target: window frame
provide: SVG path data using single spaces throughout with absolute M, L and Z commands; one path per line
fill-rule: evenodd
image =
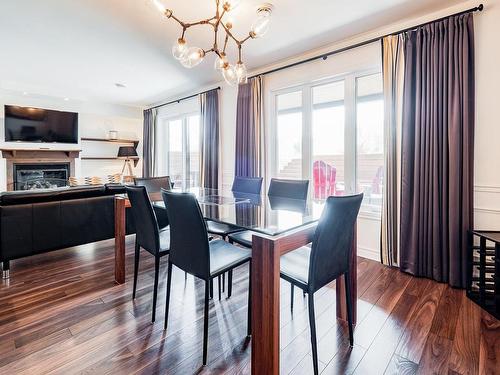
M 337 82 L 344 81 L 344 109 L 345 113 L 344 130 L 344 166 L 345 194 L 351 194 L 356 191 L 358 170 L 357 137 L 357 79 L 366 76 L 383 73 L 378 67 L 338 75 L 322 79 L 315 80 L 270 91 L 270 106 L 271 110 L 269 135 L 271 140 L 268 144 L 269 166 L 269 176 L 278 176 L 278 159 L 279 155 L 277 134 L 278 114 L 278 96 L 292 92 L 301 91 L 302 95 L 302 104 L 300 108 L 302 112 L 302 178 L 312 181 L 312 167 L 313 153 L 312 144 L 314 103 L 313 102 L 313 88 Z M 363 203 L 361 210 L 364 216 L 380 218 L 380 208 L 373 210 L 374 206 Z M 383 93 L 379 95 L 383 98 Z M 308 194 L 312 194 L 310 189 Z
M 182 129 L 182 149 L 181 153 L 182 159 L 182 188 L 186 189 L 188 186 L 190 172 L 189 147 L 189 118 L 195 116 L 200 117 L 200 111 L 189 111 L 191 112 L 182 113 L 170 116 L 159 116 L 158 119 L 164 136 L 162 140 L 163 146 L 161 150 L 164 154 L 157 156 L 164 159 L 166 175 L 171 176 L 170 165 L 170 152 L 169 148 L 170 142 L 170 133 L 168 128 L 171 122 L 180 120 Z M 200 133 L 201 131 L 201 117 L 200 119 Z M 160 141 L 157 137 L 156 142 Z M 201 171 L 200 173 L 199 180 L 201 177 Z M 201 146 L 200 151 L 201 153 Z

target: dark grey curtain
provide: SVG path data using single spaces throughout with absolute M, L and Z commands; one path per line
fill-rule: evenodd
M 263 176 L 264 160 L 263 151 L 265 147 L 263 143 L 262 121 L 263 103 L 262 77 L 258 76 L 249 80 L 248 83 L 239 85 L 238 90 L 237 104 L 236 127 L 235 164 L 235 176 L 258 177 Z
M 465 287 L 466 273 L 467 230 L 473 227 L 474 82 L 474 38 L 472 14 L 465 14 L 427 25 L 407 33 L 405 48 L 405 72 L 403 98 L 401 189 L 400 267 L 403 271 L 445 282 L 455 287 Z
M 143 112 L 144 116 L 143 131 L 143 177 L 151 177 L 154 175 L 155 163 L 156 152 L 155 141 L 155 126 L 157 114 L 157 109 L 148 109 Z
M 201 170 L 201 186 L 207 188 L 218 189 L 219 159 L 219 105 L 218 88 L 199 95 L 200 96 L 201 112 L 201 125 L 202 127 L 200 144 L 201 144 L 200 166 Z

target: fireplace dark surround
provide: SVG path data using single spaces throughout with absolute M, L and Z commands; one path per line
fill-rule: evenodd
M 70 173 L 70 163 L 50 163 L 22 164 L 13 163 L 13 190 L 28 190 L 45 189 L 66 186 Z

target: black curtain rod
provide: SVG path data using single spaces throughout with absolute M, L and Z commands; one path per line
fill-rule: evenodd
M 453 14 L 431 21 L 430 21 L 417 25 L 401 30 L 377 37 L 361 42 L 348 46 L 319 55 L 296 62 L 283 66 L 276 68 L 254 75 L 248 78 L 254 78 L 262 75 L 266 75 L 290 68 L 307 63 L 320 59 L 326 60 L 330 56 L 363 46 L 379 41 L 385 37 L 395 35 L 413 30 L 415 29 L 432 23 L 441 21 L 451 17 L 478 11 L 482 11 L 484 8 L 483 4 L 480 4 L 479 6 Z
M 171 104 L 178 103 L 181 101 L 192 98 L 197 96 L 208 92 L 214 90 L 220 90 L 221 88 L 220 86 L 218 87 L 201 92 L 194 94 L 178 99 L 168 102 L 164 103 L 148 108 L 148 110 L 157 108 Z

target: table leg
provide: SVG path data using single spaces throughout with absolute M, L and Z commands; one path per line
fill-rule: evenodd
M 280 353 L 279 342 L 280 290 L 280 270 L 279 266 L 280 256 L 280 252 L 275 241 L 265 238 L 257 236 L 253 236 L 252 261 L 252 309 L 251 313 L 252 317 L 252 350 L 251 373 L 255 375 L 259 374 L 274 375 L 279 374 L 279 357 Z
M 357 318 L 357 235 L 356 224 L 354 230 L 352 245 L 350 264 L 349 278 L 351 295 L 352 307 L 352 314 L 353 324 L 356 324 Z M 344 277 L 342 276 L 336 279 L 336 298 L 337 314 L 337 318 L 347 321 L 347 309 L 345 293 L 345 288 Z
M 120 198 L 116 197 L 115 200 L 115 282 L 119 284 L 125 283 L 125 245 L 126 223 L 125 219 L 126 215 L 125 204 L 125 199 Z

